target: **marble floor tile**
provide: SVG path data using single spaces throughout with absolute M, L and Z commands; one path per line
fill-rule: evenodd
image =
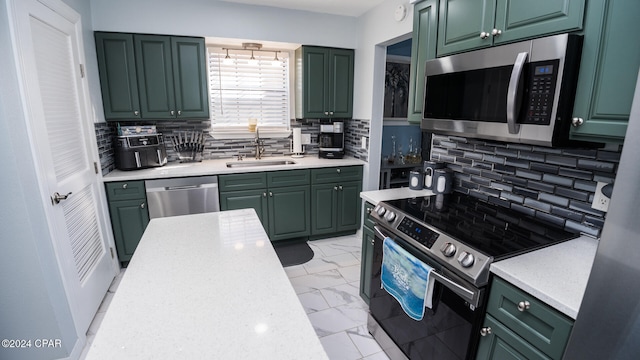
M 303 265 L 306 271 L 311 274 L 328 270 L 335 269 L 357 265 L 360 263 L 359 259 L 354 256 L 350 253 L 343 253 L 338 255 L 319 257 L 315 257 L 311 260 Z
M 367 311 L 357 304 L 347 304 L 308 314 L 310 320 L 319 337 L 323 337 L 340 332 L 366 324 L 367 318 Z
M 345 284 L 326 288 L 320 290 L 322 295 L 330 307 L 334 307 L 347 304 L 356 303 L 362 307 L 366 309 L 366 305 L 359 295 L 359 288 L 358 283 L 352 283 L 354 282 Z
M 296 265 L 292 266 L 284 267 L 284 269 L 286 273 L 289 278 L 292 278 L 308 274 L 303 265 Z
M 330 360 L 356 360 L 361 358 L 362 356 L 354 344 L 349 337 L 349 336 L 342 332 L 342 333 L 333 334 L 325 337 L 319 338 Z
M 338 270 L 334 269 L 332 270 L 306 275 L 296 277 L 290 279 L 292 285 L 296 293 L 300 294 L 309 292 L 343 284 L 347 282 L 341 275 Z
M 305 310 L 307 314 L 319 311 L 324 310 L 330 307 L 325 298 L 320 291 L 306 292 L 308 293 L 299 294 L 298 297 Z
M 320 250 L 322 256 L 331 256 L 351 252 L 356 252 L 361 250 L 361 238 L 356 237 L 353 235 L 345 236 L 327 239 L 313 241 L 309 242 L 309 243 L 312 248 Z
M 380 346 L 368 331 L 366 325 L 364 325 L 354 329 L 350 329 L 346 331 L 351 340 L 356 346 L 363 357 L 364 357 L 378 353 L 382 351 L 382 349 Z
M 388 356 L 382 350 L 381 352 L 362 358 L 364 360 L 390 360 Z
M 360 272 L 361 268 L 359 264 L 351 266 L 339 267 L 338 270 L 345 279 L 349 282 L 359 282 L 360 278 Z

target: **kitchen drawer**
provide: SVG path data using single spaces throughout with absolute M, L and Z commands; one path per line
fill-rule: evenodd
M 269 188 L 276 187 L 284 187 L 302 185 L 310 185 L 310 171 L 307 169 L 304 170 L 296 170 L 274 171 L 267 173 L 267 184 Z
M 145 199 L 146 197 L 144 181 L 126 181 L 122 182 L 111 182 L 105 183 L 107 194 L 109 201 L 129 200 L 136 199 Z
M 364 215 L 365 217 L 364 222 L 364 226 L 365 226 L 372 230 L 375 223 L 372 216 L 371 216 L 370 212 L 373 211 L 374 207 L 371 203 L 367 202 L 365 204 L 365 211 Z
M 313 169 L 311 171 L 311 180 L 312 184 L 333 183 L 337 182 L 356 181 L 362 181 L 362 166 L 349 166 L 347 167 L 337 167 Z
M 244 190 L 248 190 L 265 189 L 267 186 L 267 178 L 265 172 L 258 172 L 254 173 L 233 174 L 225 175 L 218 175 L 219 191 L 222 192 Z
M 486 312 L 531 344 L 552 358 L 561 359 L 573 325 L 573 321 L 549 306 L 498 277 L 494 277 L 492 284 Z M 519 303 L 525 304 L 529 303 L 528 309 L 518 310 Z

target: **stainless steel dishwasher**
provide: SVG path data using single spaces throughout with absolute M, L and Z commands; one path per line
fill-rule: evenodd
M 200 177 L 189 177 L 165 179 L 149 180 L 145 181 L 147 199 L 149 215 L 151 219 L 164 217 L 211 212 L 216 212 L 220 210 L 219 205 L 218 182 L 217 176 L 202 176 Z

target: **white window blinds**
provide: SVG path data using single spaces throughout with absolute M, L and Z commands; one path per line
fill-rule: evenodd
M 208 47 L 210 107 L 213 137 L 245 137 L 249 135 L 248 119 L 256 119 L 261 136 L 271 133 L 275 136 L 288 136 L 290 121 L 289 60 L 287 52 L 278 52 L 276 61 L 276 52 L 260 51 L 236 50 L 229 50 L 227 59 L 227 51 L 219 47 Z

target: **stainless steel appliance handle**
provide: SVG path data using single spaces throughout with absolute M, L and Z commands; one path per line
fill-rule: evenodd
M 475 306 L 477 306 L 478 302 L 478 297 L 476 293 L 464 287 L 445 277 L 438 272 L 434 269 L 432 269 L 429 275 L 434 277 L 434 280 L 436 280 L 449 289 Z M 384 238 L 389 237 L 391 238 L 392 236 L 384 234 L 378 227 L 374 225 L 374 229 L 378 234 Z
M 520 109 L 518 98 L 519 93 L 521 76 L 528 56 L 528 52 L 522 52 L 517 55 L 511 74 L 507 94 L 507 120 L 508 130 L 510 134 L 518 134 L 520 126 L 516 123 L 518 114 Z

